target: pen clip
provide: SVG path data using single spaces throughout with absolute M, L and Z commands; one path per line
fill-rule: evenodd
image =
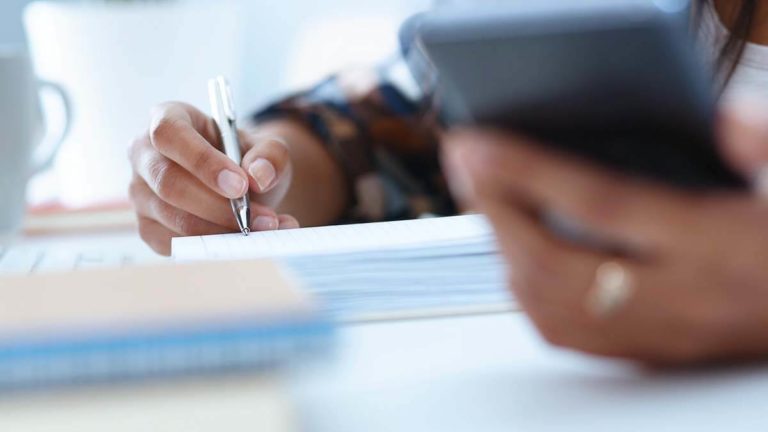
M 236 121 L 236 116 L 232 97 L 231 88 L 226 78 L 222 76 L 218 76 L 216 80 L 217 80 L 219 92 L 224 111 L 224 115 L 232 122 Z

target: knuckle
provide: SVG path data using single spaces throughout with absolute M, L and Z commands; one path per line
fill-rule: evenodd
M 198 224 L 195 218 L 190 215 L 179 212 L 174 216 L 173 221 L 176 232 L 184 236 L 191 236 L 196 234 L 200 232 Z
M 150 135 L 152 144 L 159 152 L 164 152 L 173 141 L 174 138 L 177 134 L 179 128 L 180 120 L 166 117 L 160 117 L 158 120 L 154 121 L 150 129 L 149 135 Z
M 176 177 L 173 173 L 171 164 L 167 160 L 162 160 L 151 163 L 148 169 L 153 188 L 158 197 L 165 201 L 173 200 L 177 192 L 175 178 Z
M 144 134 L 133 139 L 130 144 L 127 151 L 128 159 L 131 163 L 135 172 L 137 164 L 138 166 L 142 155 L 148 144 L 148 134 Z
M 128 194 L 130 199 L 134 202 L 138 201 L 140 196 L 141 186 L 141 181 L 138 177 L 134 176 L 128 187 Z
M 208 171 L 217 172 L 220 170 L 214 166 L 217 164 L 213 163 L 223 154 L 218 152 L 211 147 L 211 148 L 199 152 L 192 163 L 192 166 L 195 172 L 204 172 Z
M 166 226 L 174 232 L 184 236 L 199 235 L 202 231 L 199 220 L 194 216 L 172 206 L 160 200 L 155 200 L 150 205 L 152 209 L 152 214 Z
M 152 214 L 161 222 L 166 226 L 176 230 L 177 220 L 177 209 L 166 203 L 160 200 L 155 200 L 150 204 L 152 209 Z

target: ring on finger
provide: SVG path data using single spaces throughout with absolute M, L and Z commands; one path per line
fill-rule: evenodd
M 617 262 L 609 261 L 602 264 L 597 268 L 593 285 L 587 294 L 585 307 L 590 314 L 601 319 L 607 318 L 615 314 L 627 305 L 634 293 L 634 283 L 631 273 L 623 266 Z

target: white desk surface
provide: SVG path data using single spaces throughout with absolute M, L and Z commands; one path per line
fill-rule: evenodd
M 682 373 L 652 373 L 621 363 L 601 361 L 548 348 L 535 335 L 521 314 L 509 314 L 350 326 L 340 330 L 337 355 L 329 364 L 293 378 L 288 395 L 300 425 L 299 430 L 329 432 L 362 431 L 693 431 L 768 431 L 765 403 L 768 396 L 768 368 L 758 366 Z M 274 412 L 284 410 L 285 406 L 267 398 L 257 380 L 226 378 L 199 382 L 156 385 L 128 389 L 112 388 L 64 391 L 49 395 L 25 395 L 0 399 L 0 430 L 45 431 L 148 430 L 181 431 L 264 430 L 257 425 L 286 423 Z
M 540 340 L 521 313 L 356 325 L 340 328 L 336 356 L 323 365 L 292 378 L 286 395 L 294 406 L 301 430 L 326 432 L 365 431 L 664 431 L 768 431 L 768 365 L 741 366 L 725 369 L 672 373 L 649 372 L 625 363 L 599 360 L 549 347 Z M 163 383 L 131 388 L 111 387 L 61 391 L 51 394 L 31 394 L 0 398 L 0 430 L 49 430 L 160 430 L 164 431 L 277 430 L 258 426 L 281 423 L 266 414 L 284 409 L 284 404 L 264 398 L 264 387 L 257 378 L 235 379 L 231 377 L 188 383 Z
M 626 363 L 601 360 L 552 348 L 541 341 L 521 313 L 514 314 L 381 324 L 349 328 L 342 331 L 339 358 L 332 370 L 312 383 L 300 383 L 298 394 L 301 411 L 308 431 L 390 431 L 394 430 L 439 431 L 726 431 L 768 430 L 768 416 L 764 407 L 768 396 L 768 366 L 735 367 L 727 369 L 671 373 L 652 372 Z

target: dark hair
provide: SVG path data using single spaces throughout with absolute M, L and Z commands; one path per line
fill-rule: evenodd
M 753 29 L 754 21 L 757 9 L 758 0 L 733 0 L 736 4 L 736 13 L 730 17 L 728 24 L 730 32 L 729 36 L 717 55 L 715 66 L 715 70 L 723 79 L 723 85 L 727 84 L 734 72 L 744 51 L 747 41 L 751 35 Z M 696 20 L 700 22 L 701 16 L 701 9 L 708 3 L 714 8 L 713 0 L 700 0 L 698 6 L 696 13 Z

